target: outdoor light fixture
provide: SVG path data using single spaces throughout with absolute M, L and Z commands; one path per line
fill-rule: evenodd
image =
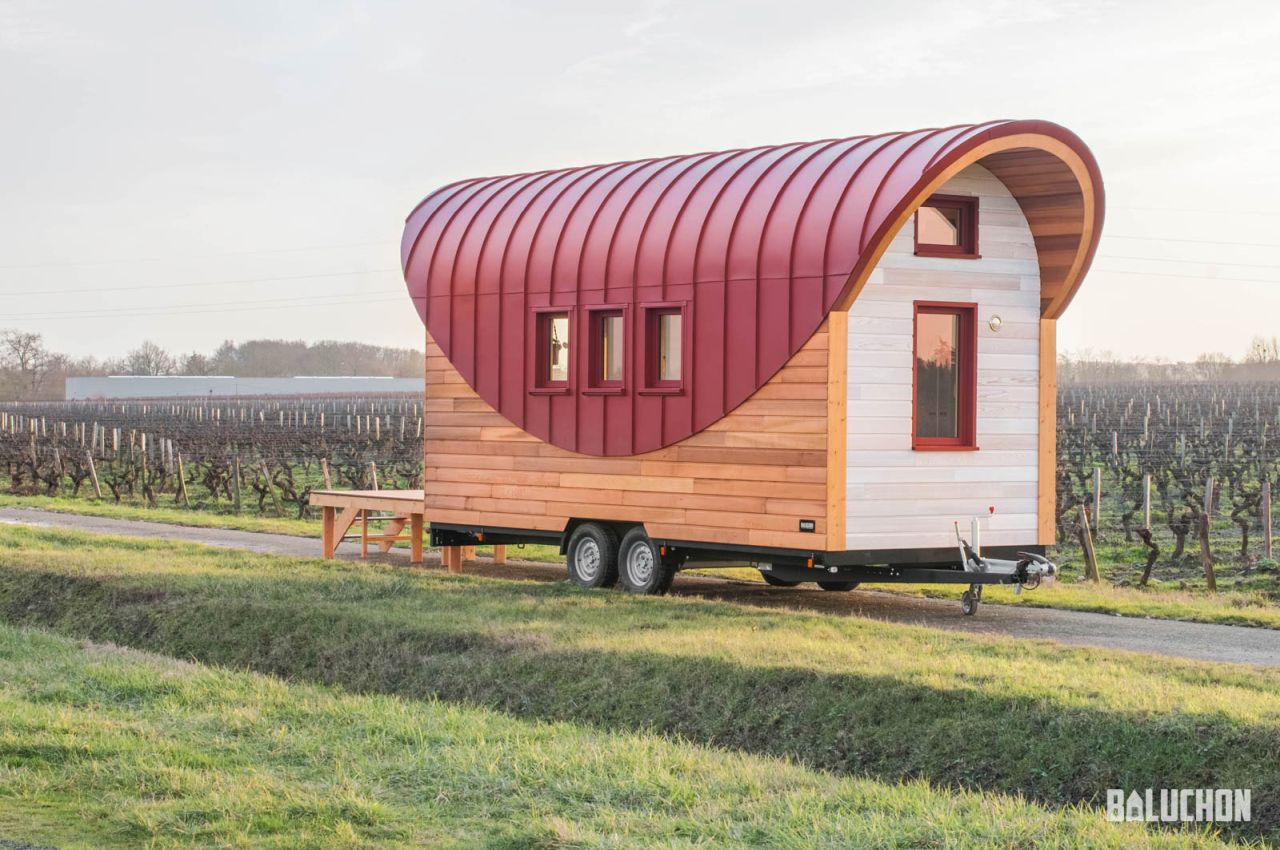
M 1002 318 L 998 315 L 992 315 L 988 322 L 989 328 L 994 332 L 998 332 L 1002 325 Z

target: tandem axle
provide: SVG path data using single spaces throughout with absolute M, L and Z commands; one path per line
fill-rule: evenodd
M 1015 592 L 1038 587 L 1043 579 L 1055 577 L 1058 568 L 1044 556 L 1042 547 L 990 547 L 986 553 L 957 536 L 957 548 L 868 551 L 812 552 L 649 538 L 642 524 L 581 520 L 572 522 L 565 532 L 495 527 L 431 524 L 432 546 L 461 546 L 538 543 L 558 546 L 566 556 L 570 579 L 583 587 L 608 587 L 618 583 L 635 593 L 665 594 L 676 571 L 684 569 L 753 566 L 770 586 L 793 586 L 811 582 L 828 591 L 848 591 L 864 583 L 969 584 L 960 601 L 964 615 L 975 614 L 985 584 L 1015 585 Z

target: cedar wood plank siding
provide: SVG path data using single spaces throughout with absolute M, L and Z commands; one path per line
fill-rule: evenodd
M 643 522 L 652 537 L 744 545 L 818 550 L 828 548 L 828 523 L 841 524 L 842 514 L 828 520 L 828 406 L 829 318 L 782 370 L 731 413 L 704 430 L 666 448 L 628 458 L 603 458 L 573 453 L 540 440 L 514 426 L 475 393 L 428 335 L 427 339 L 424 468 L 425 510 L 430 522 L 560 531 L 572 517 Z M 816 532 L 798 532 L 800 518 L 816 520 Z M 834 352 L 843 357 L 844 345 L 838 343 Z M 839 549 L 842 532 L 830 542 Z

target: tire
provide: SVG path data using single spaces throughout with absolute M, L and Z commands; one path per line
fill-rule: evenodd
M 575 529 L 566 548 L 566 556 L 569 578 L 575 584 L 584 588 L 612 587 L 618 580 L 618 542 L 616 534 L 611 528 L 594 523 L 584 523 Z
M 676 570 L 676 565 L 669 560 L 663 558 L 658 548 L 647 535 L 642 527 L 637 526 L 628 531 L 620 544 L 618 573 L 623 588 L 632 593 L 647 595 L 663 595 L 670 589 Z
M 777 577 L 768 572 L 761 571 L 761 576 L 766 584 L 775 587 L 794 587 L 801 582 L 788 580 Z
M 859 582 L 855 581 L 817 581 L 816 583 L 823 591 L 840 592 L 846 592 L 854 589 L 859 586 Z
M 976 612 L 978 608 L 978 596 L 971 590 L 967 590 L 962 594 L 961 601 L 961 606 L 962 614 L 966 616 L 973 616 Z

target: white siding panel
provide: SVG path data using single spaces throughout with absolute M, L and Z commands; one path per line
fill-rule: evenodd
M 915 257 L 911 221 L 897 234 L 849 314 L 846 543 L 849 549 L 942 547 L 954 544 L 953 522 L 967 529 L 971 517 L 981 517 L 984 543 L 991 545 L 1030 545 L 1036 536 L 1039 369 L 1039 279 L 1034 242 L 1018 204 L 996 178 L 980 166 L 971 166 L 939 190 L 943 193 L 980 196 L 979 260 Z M 912 315 L 916 299 L 978 303 L 978 452 L 923 452 L 911 450 L 912 404 Z M 1002 321 L 1000 332 L 992 332 L 986 323 L 997 313 Z

